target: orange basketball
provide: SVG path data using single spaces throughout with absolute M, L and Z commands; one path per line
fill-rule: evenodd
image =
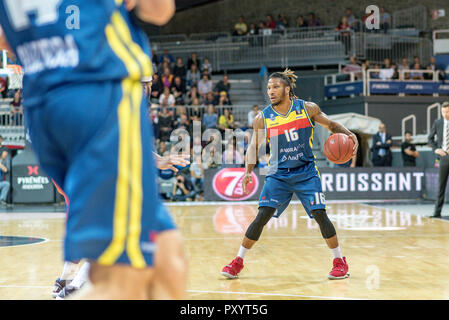
M 327 158 L 332 162 L 336 164 L 342 164 L 348 162 L 352 158 L 354 143 L 350 137 L 345 134 L 341 133 L 333 134 L 326 140 L 324 147 L 324 152 Z

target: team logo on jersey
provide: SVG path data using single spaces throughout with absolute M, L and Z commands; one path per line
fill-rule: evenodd
M 221 198 L 225 200 L 236 201 L 245 200 L 250 198 L 257 192 L 259 185 L 258 177 L 253 171 L 251 174 L 252 178 L 251 182 L 247 184 L 247 188 L 248 194 L 243 193 L 243 188 L 242 181 L 245 175 L 245 168 L 224 168 L 217 172 L 214 177 L 212 183 L 213 189 L 217 195 Z
M 275 120 L 275 115 L 274 114 L 270 114 L 270 120 L 273 121 Z

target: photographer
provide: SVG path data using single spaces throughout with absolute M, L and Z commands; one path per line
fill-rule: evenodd
M 181 174 L 176 175 L 176 180 L 174 184 L 172 193 L 169 197 L 174 201 L 184 201 L 188 200 L 189 201 L 193 200 L 195 197 L 195 192 L 193 184 Z

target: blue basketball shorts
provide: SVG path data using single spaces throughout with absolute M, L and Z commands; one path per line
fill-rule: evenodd
M 142 268 L 154 265 L 155 241 L 158 233 L 176 228 L 172 218 L 159 199 L 156 182 L 156 171 L 153 153 L 153 142 L 152 129 L 147 116 L 146 104 L 140 82 L 128 80 L 95 82 L 83 84 L 69 85 L 52 90 L 46 97 L 45 104 L 37 106 L 25 106 L 25 119 L 32 147 L 42 168 L 65 192 L 70 202 L 64 244 L 64 257 L 66 261 L 77 261 L 84 258 L 93 260 L 102 265 L 127 264 L 137 268 Z
M 323 192 L 319 173 L 314 162 L 312 162 L 304 166 L 290 169 L 283 169 L 279 168 L 275 174 L 266 176 L 265 181 L 259 200 L 259 207 L 265 206 L 277 209 L 273 217 L 279 217 L 289 204 L 294 193 L 295 193 L 305 209 L 309 217 L 312 218 L 311 211 L 317 209 L 325 209 L 325 200 Z

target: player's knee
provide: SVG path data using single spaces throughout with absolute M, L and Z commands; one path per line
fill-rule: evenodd
M 336 235 L 336 231 L 325 210 L 323 209 L 315 209 L 317 210 L 312 210 L 311 213 L 314 218 L 318 224 L 320 228 L 321 233 L 324 239 L 328 239 L 331 238 Z
M 250 225 L 247 230 L 245 235 L 248 239 L 256 241 L 258 240 L 261 234 L 264 227 L 272 217 L 274 214 L 276 210 L 275 208 L 267 207 L 259 207 L 259 211 L 256 217 Z
M 187 259 L 185 254 L 181 236 L 178 231 L 171 231 L 167 233 L 163 233 L 161 241 L 158 242 L 158 253 L 156 259 L 156 267 L 159 274 L 163 273 L 172 277 L 179 275 L 183 276 L 185 274 L 187 267 Z

